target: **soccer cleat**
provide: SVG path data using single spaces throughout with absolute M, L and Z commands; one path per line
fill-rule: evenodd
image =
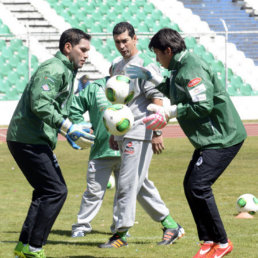
M 127 242 L 123 240 L 122 239 L 118 234 L 114 234 L 109 240 L 107 243 L 101 244 L 100 243 L 99 248 L 120 248 L 118 247 L 128 246 Z
M 24 256 L 22 257 L 29 258 L 46 258 L 45 253 L 44 255 L 44 250 L 42 249 L 39 251 L 35 252 L 31 252 L 29 249 L 29 245 L 27 245 L 23 248 L 22 252 Z
M 174 229 L 168 228 L 163 228 L 163 237 L 162 241 L 157 244 L 159 245 L 167 245 L 171 244 L 176 240 L 181 238 L 185 233 L 184 229 L 179 225 L 178 224 L 178 228 Z
M 209 258 L 221 258 L 228 254 L 229 253 L 233 250 L 233 245 L 231 241 L 229 239 L 228 241 L 228 246 L 224 248 L 220 247 L 220 245 L 219 244 L 215 244 L 211 250 L 207 255 L 206 257 Z
M 85 232 L 83 231 L 74 231 L 73 233 L 72 231 L 72 236 L 70 236 L 74 238 L 77 237 L 84 237 L 85 236 Z
M 207 243 L 203 242 L 205 243 L 200 244 L 201 248 L 199 250 L 193 258 L 206 258 L 208 253 L 210 252 L 215 244 L 213 243 Z
M 182 238 L 185 234 L 185 232 L 184 228 L 182 228 L 178 223 L 179 230 L 178 239 Z
M 20 241 L 19 241 L 16 246 L 14 250 L 14 252 L 15 258 L 25 258 L 24 254 L 22 252 L 23 247 L 24 249 L 24 244 Z

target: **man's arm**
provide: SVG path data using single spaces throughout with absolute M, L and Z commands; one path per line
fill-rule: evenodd
M 152 142 L 152 147 L 154 154 L 161 154 L 164 149 L 163 139 L 162 132 L 161 130 L 157 130 L 157 132 L 154 131 L 153 133 Z M 152 103 L 159 106 L 163 106 L 163 99 L 157 98 L 153 98 L 152 101 Z

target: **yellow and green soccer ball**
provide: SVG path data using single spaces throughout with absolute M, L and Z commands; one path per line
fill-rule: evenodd
M 247 212 L 253 215 L 254 214 L 258 211 L 258 200 L 254 195 L 250 194 L 244 194 L 240 196 L 239 196 L 236 203 L 238 213 L 239 212 Z
M 129 77 L 122 75 L 116 75 L 109 78 L 106 84 L 105 91 L 106 96 L 109 101 L 113 104 L 126 104 L 130 102 L 133 99 L 134 95 L 134 85 L 131 81 Z
M 115 179 L 113 175 L 111 174 L 107 185 L 107 189 L 113 189 L 115 186 Z
M 130 109 L 130 108 L 125 105 L 121 104 L 116 104 L 107 108 L 104 112 L 103 117 L 103 121 L 106 128 L 109 132 L 110 134 L 120 136 L 125 134 L 130 130 L 133 125 L 134 121 L 134 117 Z

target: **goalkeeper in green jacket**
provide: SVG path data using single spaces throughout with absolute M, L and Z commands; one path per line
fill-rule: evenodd
M 68 118 L 69 110 L 72 102 L 73 90 L 73 84 L 77 69 L 82 67 L 88 57 L 88 52 L 90 49 L 90 36 L 82 31 L 77 29 L 69 29 L 62 33 L 59 43 L 59 50 L 55 56 L 41 64 L 28 83 L 12 117 L 8 130 L 7 137 L 7 143 L 11 153 L 27 180 L 34 189 L 31 204 L 20 234 L 19 241 L 14 251 L 15 256 L 22 257 L 45 257 L 44 251 L 42 247 L 46 242 L 51 229 L 65 201 L 67 194 L 67 187 L 57 160 L 53 152 L 56 145 L 58 132 L 62 133 L 73 147 L 77 149 L 89 147 L 93 142 L 94 136 L 85 132 L 85 122 L 81 125 L 73 125 Z M 87 129 L 89 132 L 89 125 Z
M 212 186 L 225 170 L 237 154 L 246 138 L 246 132 L 242 122 L 225 88 L 206 62 L 193 53 L 187 50 L 183 39 L 179 33 L 169 28 L 164 28 L 154 35 L 149 44 L 149 48 L 155 52 L 157 61 L 165 68 L 171 71 L 171 76 L 162 82 L 163 78 L 156 74 L 152 74 L 143 67 L 136 66 L 132 66 L 126 71 L 131 78 L 141 78 L 146 80 L 150 80 L 156 84 L 158 89 L 170 99 L 171 106 L 163 107 L 151 104 L 146 108 L 154 113 L 142 120 L 149 129 L 155 130 L 163 127 L 167 124 L 167 120 L 171 118 L 176 117 L 181 127 L 195 149 L 184 179 L 184 191 L 197 227 L 199 239 L 204 242 L 194 258 L 209 257 L 213 258 L 218 257 L 222 257 L 232 251 L 233 247 L 232 243 L 228 238 L 218 210 L 212 190 Z

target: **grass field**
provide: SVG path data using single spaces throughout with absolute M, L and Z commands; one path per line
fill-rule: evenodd
M 182 184 L 186 168 L 191 157 L 193 148 L 185 137 L 178 139 L 165 139 L 166 149 L 163 154 L 153 157 L 149 174 L 150 179 L 154 181 L 169 209 L 173 218 L 185 228 L 186 235 L 174 244 L 169 246 L 157 246 L 156 243 L 161 240 L 162 235 L 161 224 L 151 220 L 141 207 L 137 205 L 137 211 L 135 225 L 130 230 L 131 236 L 128 240 L 129 246 L 124 248 L 104 250 L 97 247 L 100 243 L 106 242 L 110 236 L 109 227 L 112 220 L 112 202 L 114 193 L 113 189 L 107 191 L 101 210 L 92 223 L 93 229 L 92 233 L 83 238 L 71 238 L 71 225 L 75 222 L 81 199 L 85 186 L 88 151 L 75 151 L 65 142 L 59 142 L 55 151 L 68 186 L 68 198 L 51 231 L 45 250 L 47 257 L 68 257 L 72 258 L 89 257 L 143 257 L 147 258 L 156 257 L 176 257 L 185 258 L 192 257 L 198 250 L 198 238 L 194 222 L 184 195 Z M 253 258 L 258 257 L 258 213 L 253 219 L 241 220 L 234 218 L 236 214 L 236 200 L 239 195 L 246 193 L 251 193 L 258 196 L 258 137 L 249 137 L 236 158 L 227 170 L 215 184 L 213 188 L 217 203 L 229 237 L 234 245 L 234 251 L 226 257 L 243 258 Z M 32 190 L 9 153 L 6 144 L 0 142 L 0 180 L 1 184 L 0 193 L 0 258 L 13 257 L 13 249 L 15 245 L 30 202 Z

